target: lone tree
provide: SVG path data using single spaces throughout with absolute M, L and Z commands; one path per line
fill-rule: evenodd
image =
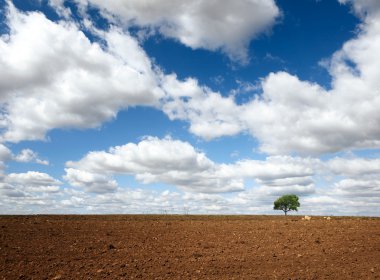
M 287 212 L 292 210 L 297 211 L 299 210 L 296 208 L 300 207 L 299 198 L 297 195 L 291 194 L 289 195 L 284 195 L 276 200 L 274 203 L 274 210 L 280 210 L 284 211 L 285 215 L 287 215 Z

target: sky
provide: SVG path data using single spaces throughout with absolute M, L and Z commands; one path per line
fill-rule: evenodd
M 284 194 L 299 195 L 301 206 L 298 213 L 302 215 L 327 215 L 380 216 L 380 0 L 200 0 L 196 1 L 146 0 L 0 0 L 0 214 L 81 214 L 144 213 L 193 214 L 284 214 L 273 210 L 273 200 Z

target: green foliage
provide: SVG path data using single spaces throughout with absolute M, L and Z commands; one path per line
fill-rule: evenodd
M 287 212 L 292 210 L 297 211 L 298 211 L 298 207 L 300 207 L 299 198 L 297 195 L 291 194 L 289 195 L 284 195 L 276 200 L 274 203 L 274 210 L 280 210 L 284 211 L 285 215 L 287 215 Z

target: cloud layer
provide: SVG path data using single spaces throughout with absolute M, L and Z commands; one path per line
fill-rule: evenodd
M 380 209 L 380 194 L 379 159 L 337 157 L 324 162 L 316 159 L 285 156 L 269 157 L 263 160 L 241 160 L 231 164 L 216 164 L 188 143 L 168 138 L 161 139 L 149 137 L 136 144 L 130 143 L 125 145 L 111 148 L 107 151 L 95 151 L 89 153 L 78 162 L 68 162 L 65 177 L 72 187 L 67 187 L 60 181 L 45 173 L 32 171 L 21 173 L 2 174 L 0 189 L 1 200 L 0 207 L 2 213 L 33 213 L 33 211 L 55 213 L 245 213 L 267 213 L 271 211 L 273 202 L 277 196 L 287 193 L 297 193 L 301 198 L 302 209 L 300 213 L 327 215 L 376 215 Z M 143 184 L 164 183 L 178 187 L 178 191 L 143 189 L 128 185 L 118 185 L 113 176 L 133 176 Z M 224 191 L 239 191 L 225 196 Z M 239 182 L 237 190 L 234 185 L 227 182 Z M 232 189 L 226 190 L 226 185 Z

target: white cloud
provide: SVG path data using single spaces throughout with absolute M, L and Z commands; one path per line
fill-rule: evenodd
M 10 32 L 0 38 L 0 95 L 4 102 L 4 108 L 1 118 L 1 125 L 5 130 L 1 140 L 16 142 L 24 140 L 44 139 L 46 132 L 54 128 L 93 128 L 115 117 L 118 111 L 129 106 L 140 105 L 147 105 L 156 106 L 163 93 L 157 86 L 156 75 L 148 58 L 135 39 L 128 34 L 116 28 L 112 28 L 107 32 L 101 34 L 106 43 L 106 47 L 101 47 L 97 42 L 91 42 L 77 26 L 71 21 L 51 22 L 42 13 L 36 12 L 22 13 L 9 4 L 7 22 Z
M 236 176 L 239 178 L 249 178 L 254 179 L 256 183 L 262 187 L 268 195 L 279 195 L 287 193 L 295 193 L 300 195 L 304 195 L 312 193 L 315 191 L 314 180 L 313 178 L 319 171 L 321 164 L 319 160 L 310 158 L 301 158 L 286 156 L 272 156 L 267 158 L 264 160 L 244 160 L 228 165 L 221 165 L 221 169 L 220 173 L 231 176 Z
M 94 5 L 99 8 L 108 18 L 112 18 L 113 15 L 120 19 L 130 26 L 136 26 L 157 31 L 166 37 L 173 38 L 177 40 L 183 44 L 192 48 L 201 48 L 213 51 L 217 50 L 221 50 L 229 56 L 234 61 L 244 62 L 248 61 L 247 47 L 250 41 L 258 35 L 272 26 L 280 13 L 278 8 L 273 0 L 240 0 L 236 1 L 222 0 L 180 1 L 160 0 L 150 0 L 146 1 L 132 0 L 127 1 L 115 0 L 105 2 L 100 0 L 77 0 L 77 2 L 85 6 L 89 5 Z
M 26 194 L 22 191 L 17 189 L 13 186 L 9 184 L 4 183 L 0 183 L 0 193 L 4 200 L 4 197 L 13 197 L 17 198 L 26 196 Z
M 333 152 L 356 148 L 374 148 L 379 146 L 380 130 L 376 124 L 380 116 L 376 108 L 380 105 L 380 98 L 377 92 L 375 79 L 370 81 L 374 83 L 373 88 L 367 88 L 372 84 L 363 82 L 364 77 L 357 77 L 353 74 L 345 73 L 337 73 L 334 77 L 334 87 L 331 91 L 327 91 L 317 85 L 301 81 L 296 77 L 284 72 L 268 75 L 263 84 L 263 96 L 246 105 L 246 111 L 243 115 L 252 134 L 256 136 L 262 144 L 261 149 L 272 154 L 297 152 L 303 154 L 316 154 Z M 342 66 L 341 62 L 334 65 L 334 70 Z
M 380 180 L 370 180 L 350 179 L 344 179 L 335 184 L 335 190 L 337 194 L 344 195 L 357 198 L 358 197 L 366 197 L 375 198 L 375 196 L 379 202 L 380 200 Z
M 357 37 L 346 42 L 341 50 L 337 51 L 331 58 L 328 68 L 332 78 L 332 88 L 328 90 L 320 85 L 306 81 L 302 81 L 297 77 L 286 72 L 271 73 L 261 81 L 262 91 L 261 95 L 248 102 L 239 105 L 232 97 L 224 97 L 220 94 L 209 89 L 198 86 L 196 80 L 176 81 L 172 85 L 176 83 L 188 89 L 192 88 L 191 94 L 185 90 L 182 98 L 169 93 L 176 90 L 176 86 L 166 88 L 170 95 L 174 97 L 164 104 L 163 109 L 172 119 L 182 119 L 190 122 L 190 131 L 195 134 L 207 140 L 226 135 L 234 135 L 248 130 L 252 136 L 258 139 L 260 144 L 260 150 L 269 154 L 286 154 L 315 155 L 355 149 L 380 147 L 380 84 L 380 60 L 378 53 L 380 46 L 380 21 L 378 16 L 361 25 L 361 30 Z M 213 110 L 209 109 L 209 104 L 214 104 Z
M 16 173 L 4 174 L 1 179 L 0 186 L 0 212 L 6 214 L 19 214 L 42 213 L 52 213 L 56 207 L 59 207 L 60 203 L 60 196 L 62 192 L 61 186 L 62 182 L 45 173 L 34 171 L 29 171 L 25 173 Z
M 56 10 L 57 14 L 66 19 L 71 17 L 72 16 L 72 12 L 71 12 L 70 8 L 68 8 L 64 6 L 65 0 L 48 0 L 50 6 L 54 8 Z
M 367 215 L 378 216 L 380 201 L 380 177 L 379 172 L 380 164 L 379 159 L 355 158 L 341 158 L 337 157 L 324 163 L 324 167 L 322 175 L 329 176 L 329 172 L 333 174 L 325 184 L 324 188 L 318 189 L 315 196 L 305 198 L 306 207 L 305 210 L 307 211 L 324 214 L 357 215 Z M 316 209 L 323 205 L 323 211 Z
M 357 205 L 361 209 L 365 208 L 362 204 L 367 204 L 368 209 L 373 208 L 378 209 L 380 204 L 380 159 L 352 158 L 334 158 L 326 163 L 326 165 L 333 174 L 340 176 L 340 179 L 334 183 L 329 191 L 330 196 L 339 198 L 347 204 L 352 206 Z M 373 210 L 369 210 L 372 214 Z
M 379 185 L 378 181 L 376 186 L 369 187 L 367 183 L 353 182 L 346 181 L 335 185 L 332 191 L 324 192 L 320 193 L 319 195 L 306 197 L 303 200 L 302 211 L 305 213 L 319 215 L 329 215 L 372 216 L 378 216 L 380 209 Z
M 11 173 L 6 175 L 4 181 L 8 186 L 12 186 L 15 190 L 25 192 L 23 193 L 34 192 L 42 192 L 46 193 L 59 191 L 59 187 L 62 183 L 60 181 L 53 178 L 49 174 L 33 171 L 29 171 L 26 173 Z
M 259 182 L 260 182 L 266 186 L 273 187 L 292 186 L 309 186 L 313 184 L 314 182 L 311 176 L 303 176 L 301 177 L 289 177 L 271 180 L 263 180 L 265 181 L 259 180 Z
M 326 164 L 331 171 L 336 174 L 346 176 L 353 178 L 366 177 L 370 177 L 377 176 L 380 180 L 380 159 L 353 158 L 341 158 L 337 157 L 328 161 Z
M 100 194 L 94 197 L 90 197 L 89 194 L 81 191 L 66 190 L 67 195 L 67 199 L 63 200 L 59 207 L 73 211 L 79 211 L 87 213 L 143 213 L 147 214 L 151 213 L 166 214 L 184 214 L 219 213 L 222 209 L 230 208 L 228 200 L 218 195 L 175 192 L 167 190 L 161 191 L 142 189 L 119 188 L 115 193 L 108 193 Z
M 66 180 L 73 186 L 82 188 L 88 192 L 100 193 L 113 192 L 118 188 L 117 182 L 108 176 L 85 171 L 71 168 L 65 168 L 66 174 L 63 178 Z
M 104 39 L 106 46 L 101 47 L 96 43 L 90 42 L 73 22 L 65 21 L 53 23 L 39 13 L 23 14 L 11 7 L 9 17 L 10 34 L 1 38 L 0 43 L 1 69 L 6 69 L 0 79 L 1 97 L 6 100 L 1 123 L 4 129 L 3 141 L 16 141 L 43 139 L 47 131 L 56 128 L 87 128 L 96 127 L 115 117 L 118 111 L 129 106 L 140 105 L 155 106 L 162 109 L 171 120 L 177 119 L 189 122 L 190 132 L 205 139 L 210 140 L 218 137 L 235 135 L 247 131 L 259 141 L 261 151 L 271 154 L 287 154 L 314 155 L 361 148 L 380 148 L 380 121 L 379 68 L 380 62 L 377 53 L 380 48 L 380 24 L 375 16 L 363 24 L 357 37 L 347 42 L 342 49 L 334 54 L 328 65 L 333 81 L 331 90 L 327 90 L 318 84 L 302 81 L 297 77 L 285 72 L 271 73 L 261 81 L 262 95 L 246 103 L 237 104 L 233 95 L 225 96 L 199 84 L 196 79 L 190 78 L 180 81 L 175 74 L 165 75 L 156 70 L 136 39 L 114 27 L 107 31 L 91 30 Z M 153 7 L 153 14 L 160 14 L 157 9 Z M 134 1 L 129 5 L 141 5 Z
M 260 141 L 262 151 L 271 154 L 319 154 L 359 148 L 380 148 L 380 83 L 379 76 L 380 22 L 377 14 L 379 6 L 378 1 L 362 0 L 340 1 L 353 4 L 355 11 L 363 18 L 358 34 L 332 56 L 326 65 L 332 77 L 332 88 L 328 89 L 285 72 L 272 73 L 261 80 L 262 95 L 241 105 L 236 102 L 234 94 L 227 96 L 199 84 L 195 78 L 179 80 L 175 74 L 164 75 L 152 63 L 135 37 L 113 26 L 107 31 L 95 30 L 90 21 L 81 23 L 103 40 L 102 44 L 91 41 L 72 20 L 68 8 L 60 11 L 67 21 L 51 22 L 41 12 L 21 13 L 10 4 L 7 20 L 10 32 L 0 37 L 0 92 L 2 141 L 15 141 L 43 139 L 48 131 L 55 128 L 85 128 L 96 127 L 116 116 L 118 111 L 136 105 L 154 106 L 163 110 L 171 120 L 178 119 L 190 122 L 189 131 L 207 140 L 248 131 Z M 26 149 L 16 156 L 5 146 L 0 143 L 0 208 L 2 213 L 40 211 L 130 212 L 182 212 L 186 208 L 195 213 L 251 213 L 268 213 L 272 208 L 273 200 L 279 195 L 292 192 L 302 196 L 303 208 L 312 213 L 379 213 L 380 159 L 350 158 L 335 158 L 326 162 L 316 159 L 291 156 L 270 156 L 263 160 L 247 159 L 228 164 L 217 164 L 187 142 L 165 138 L 147 137 L 137 144 L 131 143 L 104 151 L 92 151 L 76 162 L 67 162 L 65 180 L 75 188 L 64 189 L 60 181 L 45 173 L 34 171 L 6 174 L 4 162 L 11 160 L 45 163 L 33 150 Z M 181 14 L 174 4 L 165 11 L 165 16 L 159 15 L 165 5 L 142 6 L 142 2 L 131 1 L 120 8 L 120 15 L 132 20 L 131 25 L 151 27 L 194 48 L 221 49 L 234 59 L 245 59 L 245 44 L 263 29 L 254 29 L 247 36 L 243 27 L 236 37 L 245 36 L 247 41 L 238 44 L 222 32 L 213 38 L 210 32 L 216 26 L 200 30 L 176 20 Z M 137 181 L 144 184 L 166 184 L 178 187 L 179 192 L 136 189 L 127 189 L 115 180 L 116 175 L 134 176 Z M 203 9 L 208 5 L 216 5 L 214 1 L 197 1 L 193 15 L 181 10 L 183 15 L 189 15 L 191 22 L 202 22 L 202 17 L 208 17 L 209 12 Z M 215 11 L 215 17 L 223 21 L 228 5 L 249 5 L 254 2 L 234 1 Z M 241 84 L 240 91 L 249 90 L 259 91 L 255 83 Z M 118 1 L 114 0 L 107 9 L 111 12 Z M 185 29 L 190 31 L 187 38 L 181 36 Z M 326 210 L 318 210 L 321 204 L 327 204 Z M 129 4 L 137 9 L 122 10 Z M 62 0 L 54 0 L 56 7 L 62 4 Z M 255 5 L 275 4 L 257 1 Z M 102 8 L 104 3 L 96 2 Z M 247 181 L 254 183 L 247 187 Z M 239 191 L 232 194 L 221 193 Z
M 323 100 L 324 90 L 318 86 L 299 81 L 297 77 L 292 76 L 285 72 L 271 73 L 262 83 L 263 93 L 261 97 L 256 99 L 249 103 L 243 105 L 241 117 L 248 127 L 250 132 L 260 140 L 261 146 L 261 150 L 270 154 L 284 153 L 288 153 L 292 151 L 303 152 L 312 152 L 316 150 L 330 149 L 330 146 L 319 142 L 321 141 L 313 135 L 319 136 L 322 132 L 311 133 L 315 126 L 328 130 L 327 132 L 334 131 L 335 127 L 334 122 L 338 116 L 334 118 L 335 111 L 330 112 L 326 109 L 326 115 L 321 114 L 326 108 Z
M 168 116 L 172 120 L 176 119 L 185 120 L 190 122 L 189 130 L 194 134 L 208 140 L 227 135 L 234 135 L 242 131 L 242 123 L 238 122 L 239 109 L 236 105 L 232 96 L 228 97 L 222 97 L 220 93 L 214 92 L 209 88 L 200 86 L 195 79 L 189 78 L 183 81 L 179 81 L 175 75 L 168 75 L 163 78 L 162 86 L 167 94 L 167 98 L 163 101 L 162 109 Z
M 273 201 L 279 196 L 286 193 L 294 193 L 299 195 L 301 199 L 300 214 L 337 215 L 377 215 L 380 206 L 379 181 L 378 177 L 364 177 L 356 178 L 356 172 L 349 168 L 346 173 L 340 173 L 351 159 L 336 159 L 321 164 L 318 160 L 286 157 L 270 157 L 265 160 L 249 162 L 245 160 L 243 165 L 238 162 L 230 165 L 206 164 L 205 171 L 212 174 L 208 168 L 212 167 L 214 177 L 223 180 L 245 176 L 256 180 L 256 184 L 236 193 L 205 193 L 174 191 L 161 191 L 150 188 L 139 189 L 135 187 L 114 185 L 112 175 L 125 173 L 124 162 L 128 162 L 135 170 L 148 170 L 153 173 L 158 160 L 154 155 L 158 156 L 161 150 L 157 143 L 169 140 L 152 138 L 158 142 L 152 145 L 145 140 L 137 144 L 127 144 L 118 148 L 129 147 L 125 152 L 130 154 L 113 166 L 107 166 L 107 160 L 116 159 L 120 152 L 91 152 L 80 161 L 68 164 L 74 166 L 96 170 L 103 168 L 102 172 L 91 172 L 71 167 L 67 168 L 67 179 L 80 188 L 63 188 L 59 181 L 44 173 L 34 172 L 4 175 L 4 181 L 0 186 L 0 194 L 1 198 L 0 209 L 2 213 L 165 213 L 190 213 L 197 214 L 201 213 L 266 214 L 273 213 Z M 335 172 L 340 175 L 340 180 L 316 189 L 313 181 L 321 175 L 318 180 L 330 172 Z M 165 171 L 165 166 L 160 166 L 157 170 Z M 104 167 L 100 162 L 100 157 L 105 161 Z M 157 183 L 161 183 L 159 178 L 156 172 Z M 359 162 L 367 159 L 352 159 Z M 181 142 L 175 146 L 177 147 L 187 142 Z M 139 145 L 147 145 L 142 149 Z M 321 184 L 329 184 L 326 180 Z M 377 172 L 374 167 L 371 172 Z M 129 162 L 132 157 L 134 162 Z M 107 185 L 112 187 L 107 190 Z M 186 168 L 184 165 L 178 168 Z
M 372 16 L 378 14 L 380 11 L 380 4 L 378 0 L 338 0 L 340 3 L 345 4 L 349 3 L 352 4 L 354 9 L 357 14 L 363 18 L 365 18 L 369 15 Z
M 256 135 L 262 144 L 262 150 L 272 153 L 288 153 L 293 151 L 306 154 L 315 153 L 326 153 L 358 148 L 375 148 L 380 147 L 380 94 L 379 68 L 380 62 L 378 51 L 380 47 L 380 19 L 376 17 L 361 26 L 361 30 L 357 37 L 346 42 L 341 50 L 335 53 L 330 62 L 329 70 L 332 77 L 332 89 L 328 90 L 309 82 L 301 81 L 296 77 L 284 72 L 270 74 L 263 82 L 263 96 L 247 105 L 247 112 L 244 116 L 253 135 Z
M 242 132 L 249 131 L 251 135 L 259 140 L 261 151 L 270 154 L 286 154 L 315 155 L 362 148 L 380 148 L 380 90 L 379 71 L 380 60 L 378 54 L 380 47 L 380 24 L 379 17 L 375 17 L 371 12 L 361 26 L 357 37 L 346 42 L 343 47 L 332 56 L 328 64 L 328 69 L 332 78 L 332 86 L 329 90 L 315 83 L 307 81 L 301 81 L 298 77 L 285 72 L 271 73 L 261 81 L 262 94 L 251 101 L 238 105 L 233 96 L 224 97 L 219 93 L 199 85 L 195 79 L 188 79 L 180 82 L 174 77 L 166 77 L 163 86 L 170 96 L 163 106 L 163 111 L 172 119 L 187 120 L 190 124 L 189 130 L 194 134 L 208 140 L 227 135 L 234 135 Z
M 314 175 L 315 171 L 315 166 L 320 162 L 318 160 L 310 158 L 303 158 L 287 156 L 270 156 L 272 157 L 267 157 L 265 161 L 261 160 L 243 160 L 229 166 L 233 168 L 233 172 L 237 172 L 241 176 L 255 178 L 262 181 L 269 181 L 281 179 L 292 178 L 301 178 L 306 176 L 310 176 Z
M 160 172 L 170 170 L 196 172 L 202 172 L 212 167 L 213 163 L 206 157 L 204 153 L 197 152 L 189 143 L 171 139 L 170 137 L 159 139 L 155 137 L 147 137 L 137 144 L 130 143 L 123 146 L 117 146 L 109 149 L 109 152 L 91 152 L 86 156 L 77 162 L 68 162 L 67 167 L 75 167 L 88 166 L 91 171 L 100 172 L 106 167 L 109 172 L 118 173 L 123 173 L 127 171 L 138 172 L 142 174 L 154 169 Z
M 10 149 L 4 145 L 0 143 L 0 169 L 3 169 L 4 167 L 5 162 L 9 161 L 26 162 L 35 162 L 39 164 L 45 165 L 49 165 L 49 161 L 40 159 L 38 153 L 37 153 L 30 149 L 23 149 L 18 155 L 14 155 Z
M 112 181 L 112 176 L 117 174 L 134 176 L 136 180 L 144 184 L 164 183 L 175 186 L 182 190 L 193 192 L 208 193 L 218 193 L 244 190 L 245 179 L 255 179 L 256 183 L 271 189 L 273 193 L 282 193 L 285 189 L 289 191 L 293 190 L 301 195 L 303 189 L 305 194 L 314 191 L 313 177 L 319 165 L 319 161 L 307 158 L 295 158 L 287 156 L 269 157 L 265 160 L 245 160 L 230 164 L 217 164 L 212 161 L 203 153 L 198 151 L 188 143 L 173 139 L 169 137 L 162 139 L 154 137 L 147 137 L 138 144 L 130 143 L 125 145 L 110 148 L 108 152 L 104 151 L 96 151 L 90 152 L 80 160 L 76 162 L 67 162 L 66 174 L 65 179 L 74 186 L 84 187 L 88 191 L 93 191 L 90 185 L 103 186 L 103 192 L 110 191 L 105 187 L 108 181 Z
M 39 164 L 45 165 L 49 165 L 49 163 L 47 160 L 43 160 L 39 158 L 38 153 L 35 152 L 30 149 L 23 149 L 19 154 L 14 156 L 13 159 L 14 160 L 20 162 L 35 162 Z
M 208 159 L 204 153 L 196 151 L 189 143 L 169 138 L 160 139 L 153 137 L 148 137 L 137 144 L 131 143 L 121 146 L 110 148 L 108 152 L 102 151 L 89 153 L 78 162 L 67 162 L 66 174 L 65 178 L 74 186 L 80 186 L 83 180 L 88 184 L 97 183 L 99 176 L 102 181 L 105 175 L 108 179 L 110 175 L 118 174 L 133 175 L 139 181 L 145 184 L 158 183 L 164 183 L 176 186 L 183 190 L 201 192 L 221 192 L 238 191 L 243 189 L 243 184 L 242 180 L 234 178 L 225 178 L 216 175 L 217 167 L 212 161 Z M 85 180 L 77 177 L 76 174 L 82 174 L 83 171 L 85 175 Z
M 1 144 L 0 144 L 0 162 L 3 162 L 8 160 L 12 158 L 12 153 L 5 145 Z
M 271 186 L 267 191 L 269 195 L 276 196 L 276 197 L 288 194 L 293 194 L 297 195 L 302 196 L 310 195 L 315 193 L 315 187 L 313 183 L 310 184 L 305 186 L 306 185 L 295 185 L 276 187 L 278 186 L 274 187 Z

